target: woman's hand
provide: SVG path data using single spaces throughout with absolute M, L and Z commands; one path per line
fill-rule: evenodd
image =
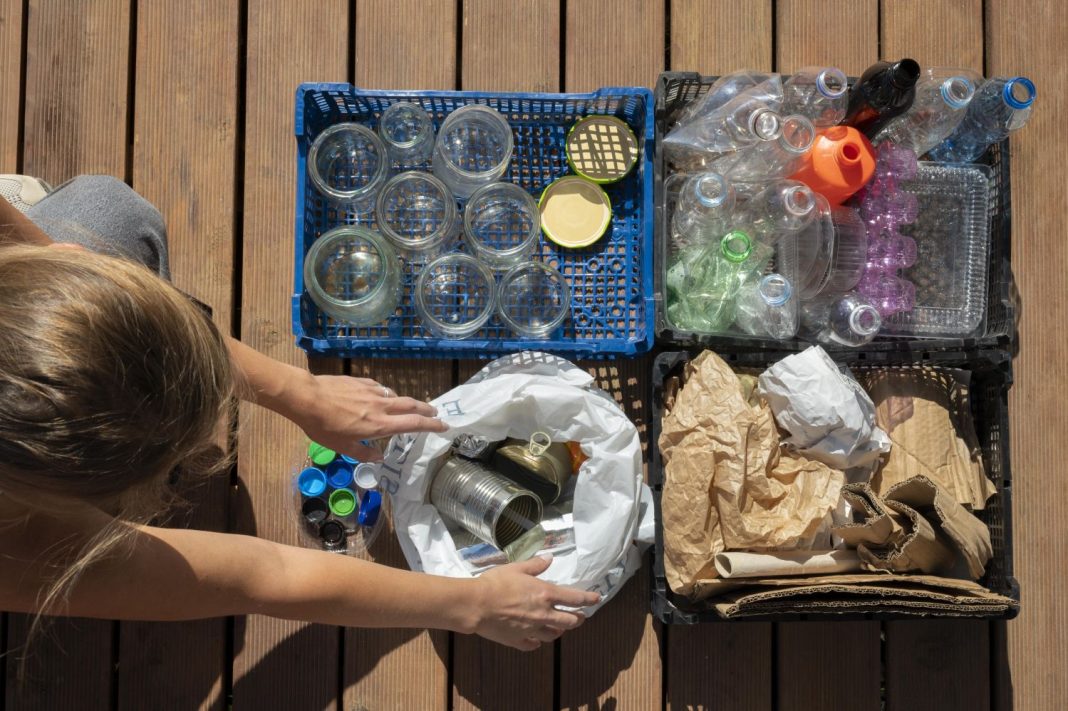
M 473 631 L 481 636 L 493 641 L 525 651 L 536 650 L 544 642 L 555 640 L 565 632 L 581 625 L 585 618 L 582 613 L 558 610 L 557 605 L 576 608 L 588 606 L 599 602 L 601 594 L 553 585 L 535 577 L 549 567 L 552 558 L 538 556 L 526 561 L 498 567 L 484 573 L 478 579 L 480 593 L 477 597 L 478 617 Z
M 377 461 L 382 458 L 381 453 L 360 443 L 364 439 L 375 439 L 408 432 L 443 432 L 448 429 L 446 424 L 435 417 L 437 411 L 430 404 L 408 397 L 401 397 L 388 388 L 370 379 L 345 376 L 315 375 L 296 397 L 286 416 L 300 426 L 312 440 L 336 451 L 353 456 L 362 461 Z

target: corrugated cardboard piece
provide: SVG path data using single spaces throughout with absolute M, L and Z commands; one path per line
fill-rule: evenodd
M 908 369 L 874 371 L 865 377 L 865 385 L 876 406 L 877 425 L 889 434 L 892 444 L 889 455 L 872 478 L 871 485 L 876 494 L 883 496 L 895 485 L 916 476 L 923 476 L 931 480 L 958 502 L 973 510 L 983 510 L 986 502 L 997 490 L 984 472 L 980 450 L 970 411 L 968 390 L 969 372 L 953 369 L 912 368 Z

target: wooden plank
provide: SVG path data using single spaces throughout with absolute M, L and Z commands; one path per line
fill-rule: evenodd
M 129 73 L 130 0 L 108 0 L 104 2 L 56 0 L 32 0 L 29 5 L 23 172 L 43 178 L 55 186 L 78 174 L 101 173 L 124 178 L 126 161 L 127 96 Z
M 893 621 L 886 624 L 886 711 L 947 711 L 953 709 L 982 711 L 990 708 L 991 688 L 989 673 L 989 622 L 970 620 L 946 620 Z
M 772 0 L 672 0 L 671 5 L 670 68 L 674 71 L 694 71 L 707 75 L 717 75 L 745 68 L 770 71 L 772 60 Z
M 1068 283 L 1062 278 L 1068 266 L 1068 246 L 1061 237 L 1068 229 L 1068 212 L 1064 191 L 1064 167 L 1068 161 L 1068 127 L 1064 120 L 1068 107 L 1063 88 L 1068 82 L 1068 66 L 1061 56 L 1068 37 L 1068 6 L 1064 3 L 1047 0 L 1028 0 L 1015 3 L 987 2 L 986 35 L 987 75 L 997 76 L 1029 75 L 1039 91 L 1032 118 L 1012 139 L 1012 259 L 1022 307 L 1018 358 L 1014 364 L 1015 384 L 1010 393 L 1010 439 L 1014 473 L 1013 510 L 1015 574 L 1021 584 L 1021 616 L 1008 625 L 1008 644 L 1016 709 L 1060 708 L 1068 694 L 1068 679 L 1064 661 L 1068 656 L 1068 608 L 1060 591 L 1068 554 L 1068 525 L 1057 511 L 1058 503 L 1068 498 L 1068 478 L 1044 473 L 1064 471 L 1061 450 L 1068 437 L 1068 420 L 1063 407 L 1063 394 L 1068 386 L 1068 362 L 1064 357 L 1064 336 L 1060 325 L 1068 316 Z
M 34 0 L 27 4 L 25 130 L 21 171 L 57 183 L 81 173 L 102 172 L 122 177 L 125 171 L 129 16 L 128 0 L 109 0 L 95 3 Z M 46 625 L 46 633 L 32 641 L 23 684 L 16 679 L 20 665 L 16 658 L 7 666 L 9 706 L 29 709 L 80 706 L 103 709 L 109 707 L 114 680 L 113 657 L 114 623 L 105 620 L 57 619 Z M 33 617 L 11 615 L 8 643 L 11 650 L 23 649 Z M 21 29 L 13 19 L 19 15 L 7 7 L 0 35 L 13 41 L 13 47 L 21 46 Z M 18 69 L 1 67 L 0 87 L 15 81 L 11 107 L 18 110 Z M 10 135 L 13 146 L 18 116 L 12 115 L 8 126 L 0 127 L 0 136 Z
M 667 631 L 669 645 L 666 694 L 668 711 L 714 711 L 718 709 L 743 709 L 754 711 L 772 708 L 773 681 L 771 660 L 773 656 L 771 623 L 724 623 L 687 626 L 672 626 Z
M 962 67 L 983 71 L 983 0 L 894 0 L 881 4 L 881 55 L 886 60 L 911 57 L 920 63 L 921 67 Z
M 880 673 L 880 627 L 877 622 L 800 622 L 778 623 L 777 674 L 777 708 L 782 711 L 818 709 L 822 711 L 845 711 L 878 710 L 881 702 Z
M 454 89 L 457 79 L 457 3 L 445 0 L 421 1 L 360 0 L 356 5 L 355 83 L 362 87 Z M 344 708 L 444 708 L 448 706 L 449 634 L 435 631 L 349 629 L 344 632 Z M 398 393 L 428 400 L 452 387 L 452 361 L 381 360 L 352 362 L 354 375 L 375 378 Z M 376 561 L 397 567 L 408 568 L 392 531 L 383 531 L 373 553 Z
M 462 89 L 477 91 L 504 91 L 545 92 L 558 91 L 560 83 L 560 57 L 558 37 L 560 26 L 560 3 L 556 0 L 520 0 L 504 4 L 495 0 L 467 0 L 463 5 L 462 50 Z
M 878 709 L 881 685 L 880 652 L 880 625 L 874 622 L 806 622 L 777 624 L 776 697 L 781 708 L 860 709 Z M 785 73 L 809 65 L 836 65 L 848 74 L 857 75 L 878 58 L 878 2 L 874 0 L 778 0 L 776 6 L 776 69 Z
M 878 22 L 878 0 L 776 0 L 776 70 L 787 73 L 808 65 L 824 65 L 837 66 L 849 75 L 858 75 L 877 59 L 879 35 Z
M 0 0 L 0 171 L 11 173 L 18 172 L 19 130 L 21 115 L 20 94 L 24 49 L 22 39 L 23 15 L 23 0 Z
M 505 647 L 473 635 L 454 635 L 452 661 L 452 708 L 457 711 L 473 711 L 477 709 L 510 708 L 517 711 L 553 708 L 554 702 L 554 667 L 556 655 L 555 645 L 544 645 L 538 650 L 528 653 Z M 458 362 L 458 384 L 466 381 L 486 365 L 486 361 L 463 359 Z
M 564 35 L 565 87 L 567 91 L 587 91 L 606 86 L 653 86 L 665 65 L 665 0 L 569 0 L 566 4 L 566 29 Z
M 676 710 L 689 709 L 694 711 L 721 708 L 770 709 L 772 702 L 772 625 L 767 623 L 676 626 L 667 629 L 665 649 L 667 670 L 665 695 L 669 708 Z M 671 4 L 671 66 L 673 70 L 719 74 L 743 68 L 771 70 L 773 65 L 772 3 L 768 0 L 749 0 L 745 2 L 694 0 L 674 0 Z
M 449 660 L 449 634 L 440 631 L 346 628 L 344 639 L 344 694 L 342 707 L 346 709 L 443 709 L 448 707 L 450 694 L 447 675 Z M 353 362 L 353 375 L 374 378 L 399 394 L 429 401 L 452 387 L 452 361 L 432 360 L 363 360 Z M 407 569 L 407 565 L 393 529 L 382 530 L 372 550 L 374 560 L 379 563 Z
M 290 336 L 290 302 L 292 289 L 296 170 L 294 134 L 294 88 L 302 81 L 346 81 L 348 73 L 348 1 L 340 0 L 316 3 L 316 32 L 293 32 L 306 21 L 308 8 L 281 0 L 249 3 L 247 28 L 244 191 L 244 235 L 242 253 L 241 341 L 276 360 L 304 367 L 308 360 Z M 233 708 L 237 709 L 282 708 L 332 708 L 337 701 L 339 628 L 250 615 L 235 640 Z M 295 424 L 258 406 L 244 405 L 238 452 L 238 485 L 231 518 L 235 529 L 287 544 L 301 545 L 289 505 L 291 475 L 302 461 L 307 438 Z M 345 371 L 343 361 L 332 359 L 312 362 L 315 372 L 339 374 Z
M 232 330 L 234 229 L 234 199 L 238 88 L 239 3 L 201 1 L 185 3 L 137 3 L 134 134 L 132 175 L 133 187 L 159 208 L 167 224 L 172 276 L 176 285 L 214 308 L 214 321 L 225 334 Z M 226 700 L 222 681 L 227 675 L 228 623 L 222 618 L 182 624 L 124 623 L 120 626 L 120 669 L 118 694 L 120 706 L 134 708 L 221 708 Z M 191 522 L 200 528 L 227 530 L 227 497 L 224 485 L 207 489 Z
M 932 621 L 921 623 L 890 623 L 885 626 L 885 680 L 888 708 L 980 709 L 989 706 L 989 679 L 986 674 L 976 675 L 967 670 L 988 669 L 990 664 L 989 623 Z M 908 56 L 916 59 L 923 66 L 946 66 L 982 69 L 982 8 L 980 0 L 897 0 L 881 5 L 881 38 L 882 58 L 890 60 Z M 935 669 L 946 671 L 935 679 Z
M 565 709 L 600 709 L 616 704 L 621 708 L 652 709 L 662 704 L 662 669 L 658 636 L 659 624 L 653 621 L 649 605 L 650 571 L 644 566 L 613 599 L 577 630 L 564 636 L 559 643 L 559 674 L 560 706 Z M 651 357 L 621 358 L 606 362 L 581 362 L 595 376 L 597 386 L 611 395 L 637 427 L 643 450 L 643 462 L 647 467 L 648 433 Z
M 40 633 L 25 646 L 32 619 L 29 615 L 9 614 L 9 653 L 6 664 L 6 708 L 10 711 L 29 711 L 35 709 L 84 709 L 91 711 L 110 709 L 113 687 L 112 631 L 114 625 L 111 621 L 79 618 L 54 618 L 45 620 Z

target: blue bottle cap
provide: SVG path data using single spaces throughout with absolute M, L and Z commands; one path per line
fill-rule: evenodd
M 361 462 L 358 460 L 348 455 L 343 454 L 339 454 L 341 460 L 353 466 L 353 467 Z
M 1036 93 L 1036 89 L 1034 83 L 1026 77 L 1014 77 L 1006 82 L 1003 88 L 1003 100 L 1011 107 L 1018 110 L 1028 108 L 1033 103 Z M 1016 92 L 1017 88 L 1022 90 L 1022 96 L 1017 96 Z
M 320 495 L 327 489 L 327 477 L 325 472 L 320 469 L 313 467 L 309 467 L 300 472 L 297 479 L 298 488 L 301 494 L 307 497 L 315 497 Z
M 330 486 L 336 489 L 340 489 L 350 486 L 353 480 L 354 466 L 342 459 L 337 459 L 327 466 L 326 472 Z
M 358 516 L 358 522 L 360 525 L 370 527 L 375 525 L 378 519 L 380 513 L 382 500 L 380 492 L 373 490 L 364 492 L 362 496 Z

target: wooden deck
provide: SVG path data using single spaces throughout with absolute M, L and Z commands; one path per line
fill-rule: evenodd
M 1059 448 L 1068 442 L 1068 421 L 1062 399 L 1068 391 L 1068 246 L 1066 76 L 1067 4 L 1052 0 L 213 0 L 0 0 L 0 171 L 35 174 L 56 183 L 81 172 L 120 175 L 160 208 L 168 222 L 175 279 L 181 287 L 214 306 L 218 325 L 278 360 L 305 363 L 289 333 L 294 208 L 293 90 L 301 80 L 348 81 L 366 87 L 575 91 L 607 85 L 652 85 L 664 68 L 718 73 L 744 67 L 788 71 L 807 64 L 832 63 L 855 75 L 876 58 L 910 55 L 926 65 L 959 65 L 995 74 L 1028 73 L 1040 88 L 1036 115 L 1012 145 L 1015 270 L 1022 301 L 1021 345 L 1011 399 L 1016 574 L 1022 587 L 1022 613 L 1012 623 L 954 622 L 741 623 L 664 629 L 648 613 L 648 572 L 643 570 L 605 610 L 554 646 L 526 656 L 473 638 L 440 633 L 339 629 L 255 617 L 170 625 L 63 620 L 33 650 L 27 682 L 19 685 L 12 653 L 0 660 L 0 705 L 5 709 L 379 709 L 881 709 L 1056 709 L 1068 699 L 1068 608 L 1061 585 L 1068 562 L 1068 481 Z M 295 542 L 284 509 L 289 464 L 302 443 L 300 433 L 277 417 L 249 406 L 243 413 L 237 472 L 206 493 L 192 524 Z M 314 370 L 372 375 L 401 393 L 429 399 L 474 371 L 471 362 L 316 361 Z M 648 419 L 648 358 L 591 366 L 642 428 Z M 0 648 L 17 653 L 27 629 L 26 617 L 8 613 L 0 623 Z M 380 561 L 404 565 L 393 541 L 377 550 Z

